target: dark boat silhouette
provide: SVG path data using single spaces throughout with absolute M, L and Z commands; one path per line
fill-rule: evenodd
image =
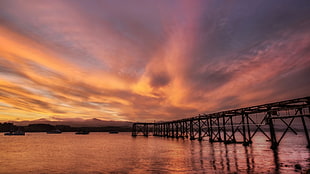
M 9 131 L 11 132 L 4 133 L 4 135 L 9 136 L 15 135 L 24 136 L 25 134 L 25 132 L 23 131 Z
M 120 132 L 116 131 L 109 131 L 110 134 L 118 134 Z
M 89 134 L 89 131 L 79 131 L 74 134 L 81 135 L 85 135 Z
M 60 130 L 56 129 L 57 130 L 53 130 L 47 131 L 47 134 L 61 134 L 62 132 Z

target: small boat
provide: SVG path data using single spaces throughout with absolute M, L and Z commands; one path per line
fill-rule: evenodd
M 89 131 L 79 131 L 74 134 L 81 135 L 85 135 L 89 134 Z
M 109 131 L 110 134 L 118 134 L 120 132 L 116 131 Z
M 60 130 L 56 129 L 57 130 L 52 130 L 47 132 L 47 134 L 61 134 L 62 132 Z
M 15 135 L 24 136 L 25 134 L 25 132 L 23 131 L 9 131 L 11 132 L 4 133 L 4 135 L 9 136 Z

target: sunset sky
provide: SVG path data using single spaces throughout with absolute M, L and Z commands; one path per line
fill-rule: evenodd
M 207 113 L 301 97 L 310 96 L 310 0 L 261 0 L 257 1 L 241 0 L 183 0 L 20 0 L 0 0 L 0 122 L 7 121 L 44 119 L 53 120 L 78 120 L 95 118 L 104 120 L 127 121 L 154 121 L 178 119 L 195 116 L 201 113 Z

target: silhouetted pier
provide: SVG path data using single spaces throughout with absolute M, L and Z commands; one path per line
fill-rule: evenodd
M 222 142 L 227 144 L 232 143 L 242 143 L 245 147 L 252 143 L 252 138 L 259 132 L 263 133 L 271 144 L 271 149 L 276 149 L 289 130 L 290 131 L 297 135 L 298 131 L 305 134 L 307 142 L 307 147 L 310 148 L 309 132 L 307 125 L 309 126 L 310 121 L 310 97 L 304 97 L 295 99 L 277 102 L 254 106 L 231 110 L 224 111 L 208 114 L 200 114 L 194 117 L 171 121 L 148 123 L 134 123 L 132 129 L 132 136 L 136 136 L 140 135 L 147 136 L 151 135 L 156 136 L 176 138 L 188 138 L 191 140 L 197 140 L 202 141 L 205 137 L 209 137 L 209 142 Z M 296 130 L 296 125 L 298 126 L 299 130 Z M 280 137 L 277 136 L 281 133 Z M 295 122 L 295 128 L 293 126 Z

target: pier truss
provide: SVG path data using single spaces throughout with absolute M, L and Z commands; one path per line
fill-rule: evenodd
M 147 136 L 151 135 L 155 136 L 177 138 L 188 138 L 191 140 L 197 140 L 201 141 L 207 138 L 211 143 L 216 142 L 222 142 L 226 144 L 235 143 L 242 143 L 245 147 L 252 143 L 252 139 L 258 132 L 262 133 L 271 144 L 271 149 L 276 149 L 287 133 L 289 131 L 290 131 L 297 135 L 297 133 L 303 133 L 307 141 L 307 147 L 310 148 L 309 131 L 308 127 L 310 123 L 310 97 L 304 97 L 295 99 L 260 105 L 254 106 L 208 114 L 201 114 L 194 117 L 171 121 L 148 123 L 133 123 L 132 136 L 136 136 L 140 135 Z

